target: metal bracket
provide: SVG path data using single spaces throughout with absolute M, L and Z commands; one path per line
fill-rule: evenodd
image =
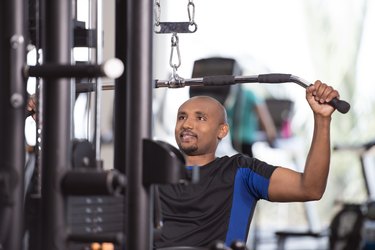
M 196 23 L 186 22 L 160 22 L 154 26 L 154 29 L 155 33 L 161 34 L 164 33 L 192 33 L 196 32 L 197 28 L 197 24 Z

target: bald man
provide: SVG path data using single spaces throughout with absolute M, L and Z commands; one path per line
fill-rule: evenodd
M 326 103 L 340 96 L 336 90 L 320 81 L 316 81 L 313 85 L 306 89 L 306 98 L 313 112 L 314 120 L 314 132 L 303 174 L 281 166 L 273 166 L 255 158 L 240 154 L 216 158 L 215 153 L 219 141 L 227 135 L 229 128 L 227 122 L 225 108 L 217 101 L 211 97 L 203 96 L 193 97 L 181 105 L 178 111 L 175 132 L 175 136 L 178 146 L 185 156 L 187 166 L 200 166 L 200 180 L 198 184 L 184 185 L 172 185 L 160 186 L 160 194 L 164 223 L 160 239 L 155 241 L 155 248 L 178 246 L 208 247 L 217 241 L 223 241 L 228 246 L 235 240 L 246 241 L 249 227 L 256 203 L 259 199 L 272 201 L 287 202 L 319 200 L 324 193 L 329 170 L 330 156 L 330 130 L 331 116 L 335 109 Z

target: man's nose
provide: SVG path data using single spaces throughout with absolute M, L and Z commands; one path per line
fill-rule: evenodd
M 183 123 L 183 125 L 182 123 L 183 128 L 192 128 L 193 127 L 193 123 L 192 119 L 188 118 L 186 118 Z

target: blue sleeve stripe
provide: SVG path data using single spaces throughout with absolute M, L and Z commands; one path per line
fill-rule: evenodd
M 265 178 L 265 177 L 255 174 L 256 176 L 256 178 L 252 178 L 253 185 L 252 190 L 257 193 L 258 199 L 260 199 L 269 200 L 268 195 L 269 179 Z
M 269 179 L 256 173 L 248 168 L 239 168 L 235 176 L 234 185 L 232 204 L 227 234 L 225 243 L 228 247 L 234 240 L 246 241 L 251 220 L 253 215 L 257 200 L 262 199 L 268 199 L 268 193 Z
M 235 240 L 246 241 L 247 238 L 248 230 L 257 200 L 249 193 L 241 175 L 241 170 L 236 173 L 235 179 L 232 206 L 226 238 L 225 243 L 228 247 Z

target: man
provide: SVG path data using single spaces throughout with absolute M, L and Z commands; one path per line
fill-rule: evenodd
M 311 146 L 306 160 L 304 172 L 300 173 L 287 168 L 273 166 L 254 158 L 240 154 L 230 157 L 216 158 L 215 152 L 220 140 L 227 135 L 229 129 L 226 118 L 225 108 L 217 101 L 211 97 L 203 96 L 193 97 L 181 105 L 178 111 L 175 133 L 175 137 L 180 150 L 184 153 L 187 166 L 200 166 L 200 180 L 198 184 L 184 185 L 172 185 L 160 186 L 160 195 L 162 206 L 164 223 L 160 239 L 155 241 L 155 248 L 178 246 L 208 247 L 216 241 L 224 241 L 228 246 L 235 240 L 246 241 L 248 230 L 257 200 L 263 199 L 275 202 L 286 202 L 319 200 L 324 193 L 329 170 L 330 158 L 330 128 L 331 116 L 335 109 L 327 103 L 339 95 L 337 91 L 320 81 L 316 82 L 306 89 L 306 98 L 313 112 L 314 120 L 314 131 Z

